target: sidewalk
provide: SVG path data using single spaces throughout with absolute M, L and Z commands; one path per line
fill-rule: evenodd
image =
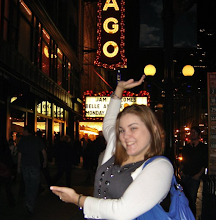
M 82 213 L 76 205 L 64 203 L 55 195 L 47 188 L 46 182 L 43 176 L 41 174 L 41 183 L 45 190 L 39 194 L 37 198 L 35 207 L 34 214 L 30 216 L 27 212 L 25 205 L 25 197 L 21 197 L 18 195 L 19 185 L 19 176 L 14 184 L 13 182 L 12 188 L 16 202 L 16 207 L 8 207 L 6 195 L 4 189 L 1 190 L 0 195 L 0 200 L 2 208 L 0 211 L 0 219 L 3 220 L 83 220 Z M 74 168 L 72 172 L 72 187 L 79 193 L 87 195 L 92 195 L 93 191 L 94 173 L 92 171 L 91 179 L 87 179 L 88 174 L 87 171 L 81 168 Z M 50 173 L 52 177 L 55 175 L 56 170 L 56 166 L 50 165 Z M 65 179 L 64 175 L 60 180 L 58 185 L 60 186 L 64 184 Z

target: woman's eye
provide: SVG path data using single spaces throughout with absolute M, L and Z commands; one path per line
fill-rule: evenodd
M 136 127 L 132 127 L 131 129 L 132 131 L 138 129 Z
M 120 131 L 119 129 L 119 133 L 123 133 L 125 131 L 121 129 Z

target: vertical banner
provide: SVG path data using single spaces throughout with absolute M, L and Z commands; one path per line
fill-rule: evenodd
M 208 139 L 209 157 L 209 174 L 212 175 L 216 175 L 216 72 L 209 72 L 207 76 L 208 78 Z
M 127 60 L 125 56 L 125 25 L 124 21 L 125 15 L 125 0 L 98 0 L 98 13 L 97 18 L 98 16 L 97 31 L 97 38 L 98 46 L 96 58 L 94 64 L 99 67 L 102 67 L 114 70 L 120 68 L 127 68 Z

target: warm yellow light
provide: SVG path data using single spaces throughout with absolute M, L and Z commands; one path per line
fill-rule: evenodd
M 106 0 L 106 2 L 103 8 L 103 11 L 108 11 L 106 10 L 110 7 L 111 9 L 112 7 L 117 11 L 119 11 L 119 8 L 117 3 L 116 0 Z
M 194 70 L 193 66 L 189 65 L 187 65 L 183 67 L 182 72 L 184 76 L 193 76 L 194 72 Z
M 111 17 L 109 18 L 108 18 L 104 21 L 103 26 L 104 29 L 107 33 L 112 34 L 116 33 L 119 29 L 118 20 L 115 18 Z M 112 24 L 112 29 L 109 28 L 108 25 L 111 21 L 112 22 L 115 24 Z
M 179 156 L 181 157 L 178 157 L 179 162 L 180 161 L 183 161 L 183 157 Z
M 49 35 L 45 30 L 46 29 L 42 29 L 43 34 L 47 37 L 48 40 L 50 40 L 50 36 Z
M 109 41 L 105 43 L 103 47 L 103 51 L 105 55 L 106 56 L 110 58 L 114 57 L 118 54 L 119 48 L 116 42 L 112 41 Z M 112 53 L 108 52 L 107 48 L 109 47 L 107 46 L 111 46 L 115 49 L 114 50 Z
M 11 103 L 12 103 L 17 100 L 17 97 L 12 97 L 11 99 Z
M 48 47 L 46 46 L 44 46 L 44 53 L 47 58 L 49 58 L 49 54 Z
M 94 135 L 98 135 L 98 133 L 96 132 L 91 131 L 81 130 L 81 132 Z
M 21 1 L 21 4 L 29 15 L 31 16 L 32 12 L 31 14 L 31 11 L 23 1 Z
M 145 75 L 148 76 L 154 76 L 156 72 L 156 69 L 154 65 L 149 64 L 145 66 L 144 71 Z

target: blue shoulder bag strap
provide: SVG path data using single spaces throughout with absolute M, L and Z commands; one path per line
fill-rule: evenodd
M 195 220 L 195 218 L 191 211 L 189 207 L 189 202 L 184 193 L 183 190 L 182 186 L 177 183 L 176 179 L 174 174 L 173 174 L 171 186 L 170 190 L 171 196 L 176 198 L 171 198 L 171 202 L 170 206 L 169 211 L 164 217 L 165 218 L 160 217 L 154 219 L 176 219 L 181 220 L 179 219 L 190 220 Z M 146 161 L 143 166 L 143 168 L 155 159 L 158 158 L 163 158 L 168 160 L 169 162 L 169 159 L 164 156 L 154 156 Z M 147 215 L 148 212 L 135 219 L 142 220 L 146 220 L 150 219 Z M 154 206 L 158 208 L 161 205 L 158 205 Z M 160 212 L 160 214 L 166 213 L 165 210 L 164 212 Z M 151 219 L 152 219 L 151 215 L 150 214 Z M 149 212 L 150 213 L 151 209 Z

